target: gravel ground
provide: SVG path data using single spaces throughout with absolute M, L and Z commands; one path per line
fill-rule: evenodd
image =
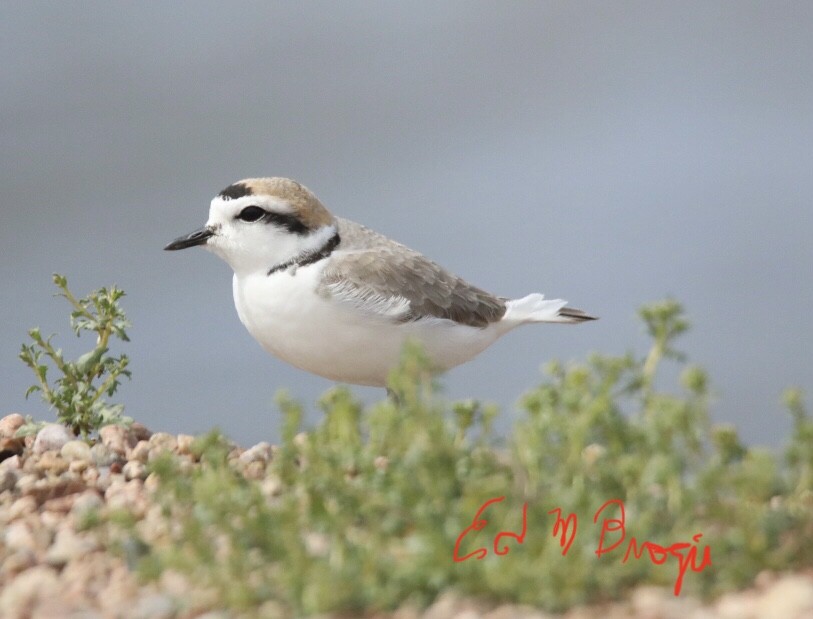
M 99 442 L 92 447 L 73 438 L 62 425 L 48 424 L 36 436 L 22 439 L 12 437 L 25 419 L 16 413 L 0 419 L 0 619 L 192 618 L 225 619 L 235 615 L 210 609 L 205 591 L 198 590 L 179 573 L 166 572 L 156 584 L 142 585 L 121 558 L 106 552 L 97 530 L 81 531 L 76 527 L 88 510 L 123 508 L 141 518 L 140 530 L 147 536 L 159 518 L 150 499 L 156 480 L 147 474 L 146 463 L 164 451 L 172 451 L 195 466 L 190 450 L 193 436 L 155 433 L 136 423 L 129 431 L 113 425 L 101 429 Z M 406 607 L 389 616 L 401 619 L 547 619 L 552 617 L 617 619 L 626 618 L 657 619 L 813 619 L 813 573 L 779 574 L 762 573 L 749 590 L 728 594 L 708 605 L 688 597 L 675 598 L 669 589 L 638 587 L 625 602 L 572 609 L 564 615 L 553 615 L 528 607 L 505 605 L 496 607 L 446 594 L 423 612 Z M 263 442 L 247 450 L 235 448 L 235 462 L 248 478 L 261 478 L 273 450 Z M 278 607 L 271 602 L 256 612 L 257 617 L 282 617 Z

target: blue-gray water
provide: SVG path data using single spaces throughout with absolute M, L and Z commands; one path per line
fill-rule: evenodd
M 0 411 L 48 416 L 38 398 L 22 399 L 32 375 L 15 357 L 30 325 L 60 333 L 59 342 L 78 352 L 62 301 L 52 298 L 51 272 L 65 273 L 77 293 L 114 282 L 128 290 L 133 378 L 120 392 L 130 414 L 155 429 L 196 433 L 218 424 L 243 443 L 277 436 L 279 422 L 271 397 L 283 385 L 310 406 L 329 383 L 267 357 L 240 325 L 232 305 L 229 267 L 204 251 L 162 252 L 165 242 L 204 223 L 211 196 L 232 181 L 248 176 L 286 175 L 306 183 L 334 212 L 369 225 L 424 252 L 483 288 L 511 297 L 539 290 L 602 316 L 598 323 L 573 327 L 548 325 L 518 330 L 444 380 L 449 397 L 478 396 L 501 403 L 508 424 L 516 396 L 539 380 L 539 365 L 552 358 L 582 359 L 588 351 L 645 353 L 646 340 L 633 316 L 638 305 L 670 294 L 684 303 L 695 326 L 680 347 L 710 371 L 716 392 L 715 419 L 735 422 L 749 441 L 778 445 L 790 426 L 777 400 L 784 387 L 795 384 L 813 392 L 811 345 L 813 193 L 813 3 L 481 2 L 405 3 L 4 3 L 0 8 L 0 234 L 3 301 L 0 310 Z M 369 400 L 378 392 L 358 389 Z

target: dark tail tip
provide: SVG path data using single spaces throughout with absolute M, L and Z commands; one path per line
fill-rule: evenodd
M 559 310 L 558 315 L 569 320 L 567 321 L 574 324 L 598 319 L 598 317 L 590 315 L 583 311 L 582 310 L 570 307 L 565 307 Z

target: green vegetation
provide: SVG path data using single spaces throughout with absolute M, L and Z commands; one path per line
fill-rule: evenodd
M 103 425 L 114 423 L 127 423 L 129 419 L 123 416 L 123 405 L 108 403 L 103 396 L 113 397 L 119 385 L 121 376 L 130 377 L 127 355 L 115 357 L 108 354 L 111 336 L 129 342 L 126 331 L 130 325 L 118 302 L 126 294 L 116 287 L 102 288 L 91 293 L 86 298 L 78 299 L 69 291 L 65 277 L 55 273 L 53 281 L 60 291 L 57 295 L 64 297 L 73 308 L 70 317 L 71 327 L 78 337 L 83 330 L 97 333 L 96 347 L 72 361 L 65 360 L 61 349 L 55 349 L 51 343 L 52 336 L 44 338 L 37 327 L 28 332 L 34 344 L 23 345 L 19 358 L 35 372 L 38 383 L 28 389 L 26 397 L 39 390 L 44 401 L 57 411 L 58 420 L 72 429 L 75 434 L 86 438 Z M 52 382 L 48 380 L 49 365 L 42 362 L 48 359 L 61 375 Z M 29 423 L 21 429 L 23 434 L 36 431 L 38 424 Z
M 685 363 L 674 348 L 674 339 L 688 327 L 678 303 L 667 301 L 644 308 L 640 314 L 653 341 L 646 357 L 592 355 L 585 364 L 550 364 L 545 382 L 522 397 L 520 414 L 511 433 L 501 441 L 490 432 L 495 410 L 473 402 L 443 405 L 419 350 L 408 350 L 390 385 L 398 398 L 364 408 L 345 387 L 332 389 L 320 400 L 324 415 L 317 427 L 302 433 L 302 408 L 285 395 L 278 397 L 284 420 L 283 439 L 267 466 L 246 465 L 221 435 L 213 434 L 197 442 L 194 457 L 165 455 L 150 464 L 158 482 L 155 497 L 161 512 L 124 528 L 128 559 L 150 580 L 169 570 L 186 575 L 219 606 L 249 611 L 272 599 L 283 614 L 306 614 L 333 610 L 354 613 L 391 609 L 407 603 L 426 605 L 447 588 L 497 602 L 516 601 L 558 611 L 577 603 L 620 597 L 631 585 L 653 583 L 675 588 L 680 560 L 696 548 L 695 567 L 700 567 L 704 549 L 709 548 L 712 564 L 697 572 L 686 564 L 681 594 L 711 595 L 749 584 L 761 569 L 780 570 L 813 566 L 813 424 L 795 391 L 786 400 L 794 421 L 793 433 L 784 455 L 742 445 L 733 427 L 711 425 L 708 414 L 708 378 L 703 370 Z M 626 539 L 601 557 L 596 555 L 604 520 L 620 518 L 619 504 L 612 504 L 593 522 L 597 510 L 610 499 L 624 501 Z M 680 383 L 672 393 L 659 389 L 656 373 L 664 357 L 682 364 Z M 554 537 L 555 510 L 578 517 L 578 529 L 564 557 L 561 531 Z M 692 545 L 664 555 L 655 548 L 622 562 L 633 536 L 639 549 L 646 540 L 665 548 L 680 542 Z M 521 532 L 523 505 L 527 502 L 527 531 L 522 544 L 504 535 L 499 543 L 510 551 L 499 557 L 492 544 L 500 531 Z M 505 496 L 482 512 L 487 525 L 460 538 L 485 501 Z M 485 558 L 455 562 L 452 555 L 458 540 L 460 557 L 484 547 Z M 620 531 L 606 531 L 604 550 L 620 539 Z
M 639 314 L 653 343 L 646 357 L 593 355 L 582 364 L 550 363 L 545 381 L 522 397 L 520 414 L 508 436 L 501 439 L 490 430 L 497 409 L 471 401 L 444 405 L 420 348 L 409 348 L 389 384 L 395 397 L 365 409 L 346 388 L 331 389 L 320 402 L 324 415 L 317 427 L 303 433 L 301 407 L 284 394 L 278 397 L 283 416 L 283 440 L 270 457 L 246 458 L 217 432 L 197 440 L 190 456 L 167 452 L 150 461 L 154 508 L 134 513 L 89 512 L 81 527 L 104 529 L 103 538 L 149 581 L 171 571 L 186 578 L 201 595 L 186 603 L 254 612 L 264 603 L 262 614 L 367 613 L 411 604 L 423 607 L 447 589 L 497 602 L 521 602 L 552 610 L 618 597 L 635 584 L 652 583 L 671 587 L 677 593 L 709 596 L 747 585 L 759 571 L 813 567 L 813 426 L 798 391 L 789 391 L 784 401 L 793 419 L 793 431 L 783 455 L 743 445 L 733 427 L 711 425 L 708 413 L 708 377 L 674 348 L 675 339 L 689 328 L 680 306 L 671 300 L 644 307 Z M 34 328 L 20 355 L 39 380 L 28 392 L 39 391 L 64 424 L 86 438 L 106 423 L 127 423 L 121 405 L 109 404 L 123 376 L 129 376 L 127 356 L 108 355 L 111 336 L 126 341 L 129 324 L 118 302 L 125 293 L 112 286 L 76 300 L 61 275 L 53 280 L 72 307 L 71 324 L 75 333 L 96 332 L 96 347 L 71 362 Z M 670 392 L 658 388 L 657 372 L 664 358 L 681 364 L 680 384 Z M 62 374 L 49 383 L 47 359 Z

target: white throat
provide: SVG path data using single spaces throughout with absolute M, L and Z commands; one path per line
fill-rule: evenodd
M 221 226 L 207 244 L 207 248 L 228 263 L 237 276 L 245 276 L 261 273 L 266 274 L 277 266 L 319 251 L 326 246 L 337 231 L 335 224 L 324 226 L 306 235 L 300 235 L 276 228 L 272 225 L 260 223 L 238 235 L 228 228 Z

